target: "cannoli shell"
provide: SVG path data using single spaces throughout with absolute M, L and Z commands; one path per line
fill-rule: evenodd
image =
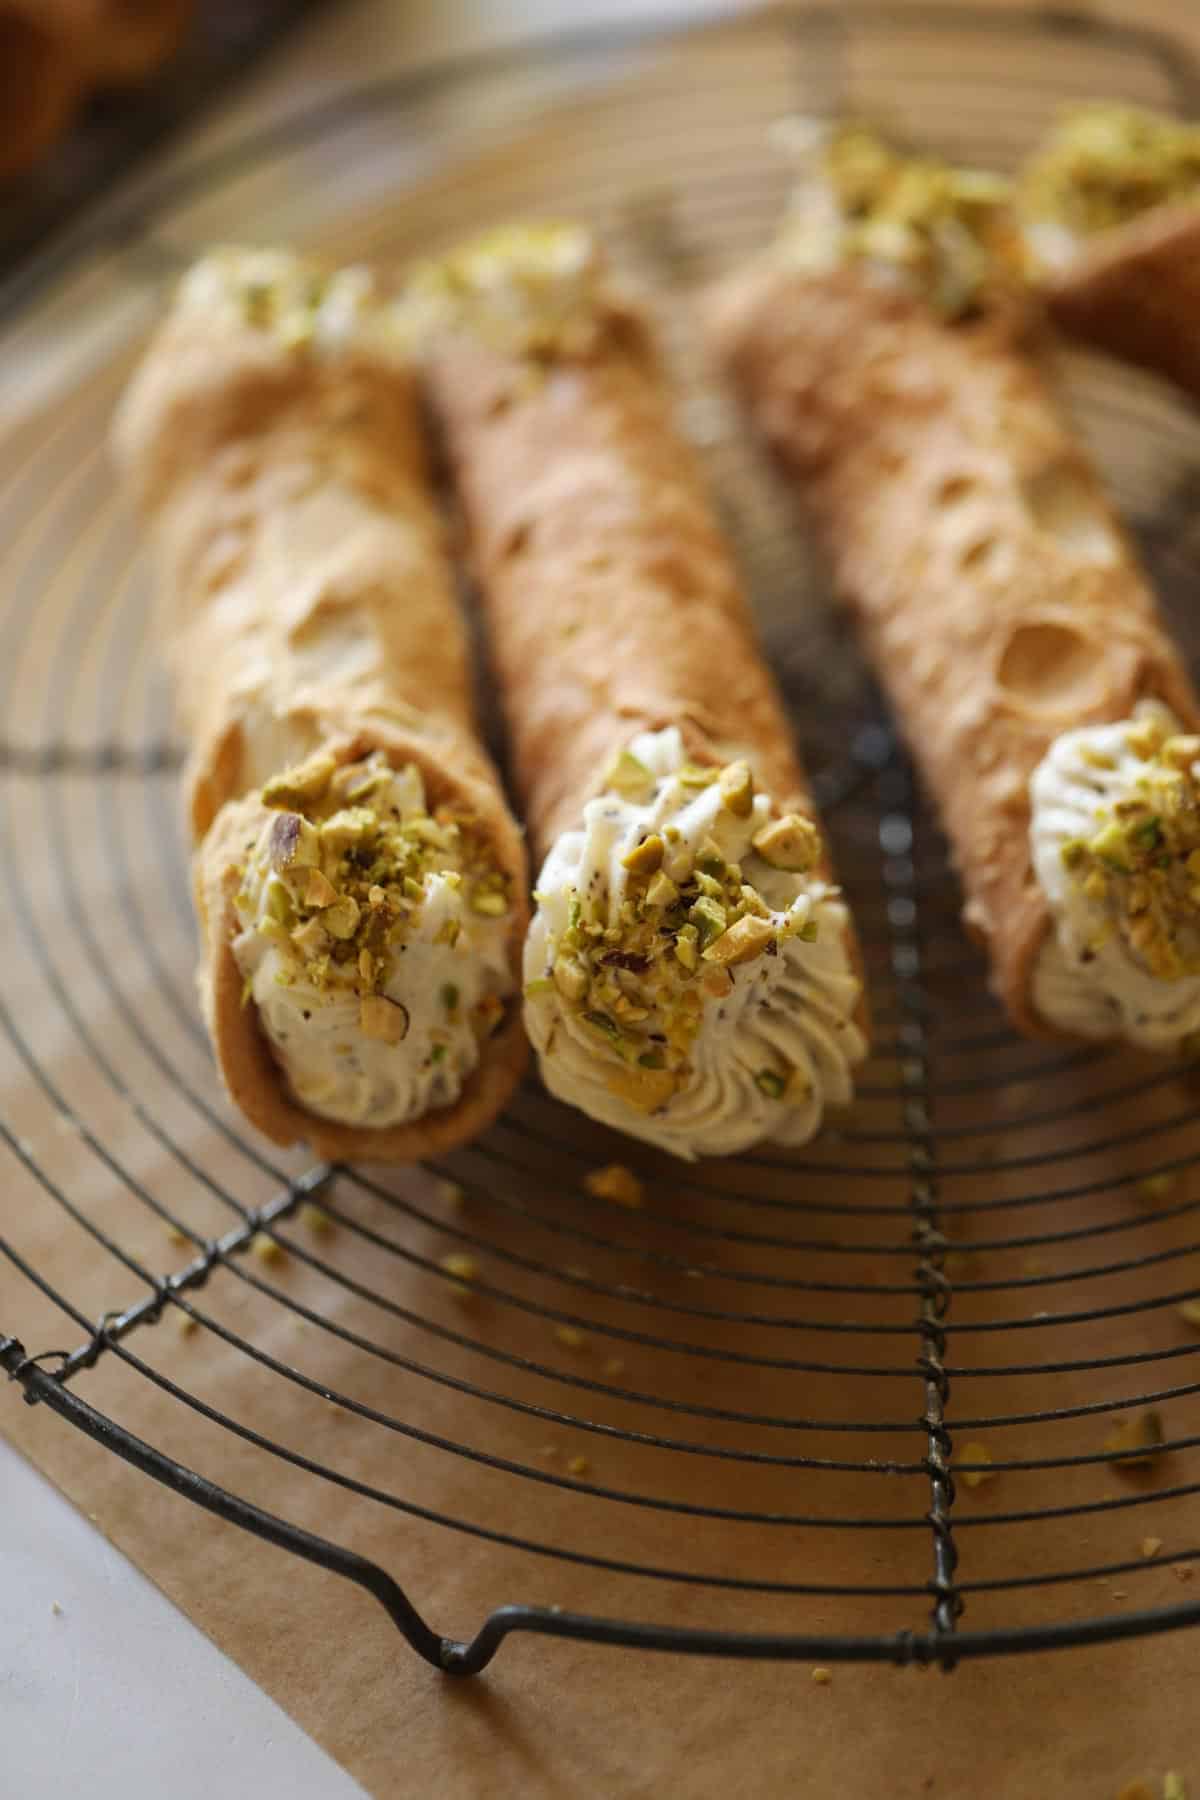
M 498 1111 L 524 1066 L 524 1044 L 515 1019 L 488 1041 L 480 1069 L 455 1106 L 396 1129 L 350 1128 L 322 1122 L 290 1102 L 242 987 L 230 944 L 236 872 L 262 810 L 256 792 L 271 775 L 323 748 L 344 761 L 382 749 L 395 766 L 417 765 L 432 806 L 447 801 L 477 816 L 512 887 L 511 952 L 516 967 L 527 922 L 527 873 L 522 840 L 474 727 L 467 646 L 426 470 L 412 379 L 402 366 L 364 348 L 326 357 L 290 354 L 265 333 L 221 329 L 181 312 L 169 319 L 125 397 L 114 434 L 118 455 L 153 526 L 162 579 L 160 633 L 173 674 L 180 719 L 191 746 L 186 783 L 203 945 L 200 985 L 221 1068 L 233 1098 L 260 1128 L 281 1143 L 304 1136 L 320 1154 L 408 1160 L 471 1136 Z
M 1046 280 L 1043 293 L 1051 316 L 1064 332 L 1110 354 L 1164 376 L 1200 403 L 1200 202 L 1187 201 L 1159 206 L 1126 224 L 1093 236 L 1064 273 Z
M 679 437 L 644 318 L 621 299 L 600 297 L 583 342 L 540 363 L 462 333 L 443 338 L 428 357 L 430 387 L 463 503 L 527 823 L 539 858 L 564 829 L 575 828 L 617 753 L 637 732 L 679 726 L 691 757 L 705 764 L 742 756 L 783 809 L 814 810 L 777 689 L 761 654 L 745 594 L 716 521 L 692 452 Z
M 966 925 L 990 950 L 995 988 L 1019 1026 L 1032 1033 L 1047 1030 L 1030 1002 L 1033 964 L 1052 922 L 1030 860 L 1028 779 L 1058 734 L 1077 725 L 1128 718 L 1139 700 L 1156 696 L 1192 731 L 1198 719 L 1196 695 L 1092 466 L 1070 433 L 1034 356 L 1023 311 L 1003 307 L 981 320 L 949 324 L 923 303 L 850 268 L 816 276 L 764 261 L 735 275 L 708 297 L 706 326 L 717 355 L 732 373 L 756 424 L 804 501 L 940 813 L 966 891 Z

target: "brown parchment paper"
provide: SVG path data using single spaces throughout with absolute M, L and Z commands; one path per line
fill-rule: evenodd
M 791 1168 L 755 1162 L 687 1170 L 628 1147 L 530 1093 L 484 1142 L 445 1165 L 466 1194 L 460 1205 L 422 1172 L 343 1175 L 325 1194 L 335 1227 L 280 1226 L 282 1258 L 238 1257 L 192 1297 L 198 1325 L 185 1334 L 172 1309 L 74 1383 L 101 1412 L 227 1488 L 384 1565 L 440 1632 L 469 1637 L 491 1607 L 516 1599 L 673 1624 L 820 1633 L 924 1629 L 931 1558 L 906 1200 L 912 1184 L 897 1061 L 880 1057 L 844 1130 L 880 1138 L 827 1138 Z M 452 1684 L 417 1660 L 369 1596 L 196 1510 L 9 1390 L 0 1427 L 199 1624 L 376 1796 L 1040 1796 L 1092 1800 L 1175 1768 L 1200 1792 L 1200 1636 L 1182 1633 L 1094 1650 L 966 1665 L 955 1675 L 840 1665 L 818 1686 L 806 1665 L 719 1664 L 514 1637 L 482 1681 Z M 190 987 L 193 958 L 173 776 L 8 775 L 14 877 L 0 993 L 13 1027 L 0 1061 L 0 1098 L 20 1137 L 3 1155 L 2 1228 L 18 1253 L 87 1320 L 142 1298 L 150 1275 L 183 1266 L 201 1239 L 225 1230 L 304 1165 L 243 1137 L 221 1101 Z M 918 839 L 922 949 L 929 999 L 940 1193 L 955 1263 L 950 1424 L 956 1444 L 982 1442 L 997 1461 L 1088 1457 L 1152 1389 L 1172 1439 L 1200 1436 L 1197 1336 L 1170 1299 L 1200 1286 L 1193 1173 L 1149 1197 L 1138 1179 L 1194 1152 L 1195 1089 L 1130 1056 L 1045 1076 L 1045 1048 L 988 1043 L 999 1022 L 954 922 L 958 903 L 936 844 Z M 21 648 L 7 727 L 11 743 L 155 744 L 165 730 L 165 698 L 146 630 L 147 575 L 102 459 L 103 430 L 125 369 L 118 361 L 72 395 L 68 414 L 34 422 L 0 448 L 15 499 L 0 576 L 36 584 L 42 627 Z M 1187 1603 L 1200 1589 L 1174 1572 L 1200 1545 L 1197 1499 L 1200 1453 L 1182 1447 L 1141 1477 L 1093 1466 L 1002 1472 L 955 1504 L 967 1630 Z M 775 105 L 776 59 L 736 31 L 712 36 L 630 83 L 621 139 L 703 90 L 716 143 L 758 167 L 757 121 Z M 856 902 L 884 1042 L 903 1020 L 872 805 L 832 813 L 837 862 Z M 532 203 L 546 165 L 607 141 L 583 104 L 507 149 L 494 180 L 494 209 Z M 387 248 L 434 220 L 445 237 L 479 217 L 482 169 L 457 171 L 397 221 L 376 214 L 331 247 Z M 7 1261 L 0 1261 L 0 1324 L 35 1352 L 80 1343 L 84 1330 Z M 751 463 L 716 444 L 716 476 L 750 534 L 794 568 L 802 550 Z M 618 1153 L 647 1178 L 646 1207 L 633 1213 L 587 1195 L 580 1177 Z M 765 620 L 783 663 L 833 630 L 815 600 L 811 617 Z M 975 1584 L 1119 1562 L 1128 1573 L 1005 1595 Z M 902 1590 L 857 1599 L 721 1589 L 723 1579 Z M 1107 1507 L 1050 1523 L 989 1527 L 989 1513 L 1081 1504 Z M 438 1264 L 451 1251 L 473 1255 L 479 1274 L 466 1300 Z M 788 1466 L 788 1458 L 896 1463 L 910 1473 Z M 512 1538 L 623 1565 L 606 1570 L 514 1547 Z M 633 1566 L 690 1571 L 705 1582 L 655 1580 Z M 1028 1415 L 1100 1403 L 1106 1410 L 1045 1422 Z M 1064 1325 L 1055 1316 L 1117 1306 L 1118 1316 Z M 1003 1373 L 1027 1362 L 1060 1364 L 1053 1376 Z M 653 1502 L 767 1518 L 683 1515 Z M 1100 1355 L 1114 1360 L 1102 1377 L 1073 1366 Z

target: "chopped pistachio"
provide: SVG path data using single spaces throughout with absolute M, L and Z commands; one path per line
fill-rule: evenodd
M 797 812 L 786 812 L 781 819 L 773 819 L 750 839 L 759 856 L 774 869 L 789 869 L 798 875 L 806 875 L 820 857 L 820 834 L 814 824 Z
M 636 802 L 647 799 L 655 784 L 655 778 L 651 770 L 627 749 L 623 749 L 605 777 L 604 786 L 631 801 Z
M 639 1209 L 643 1203 L 643 1187 L 637 1176 L 626 1165 L 613 1163 L 592 1171 L 583 1178 L 583 1186 L 593 1196 L 610 1200 L 617 1204 L 630 1209 Z
M 715 766 L 704 766 L 693 764 L 684 764 L 677 773 L 677 780 L 683 788 L 703 789 L 709 786 L 720 777 L 720 769 Z
M 783 1099 L 787 1089 L 787 1078 L 772 1068 L 759 1069 L 754 1078 L 755 1084 L 765 1097 L 775 1100 Z
M 1189 1325 L 1200 1331 L 1200 1298 L 1186 1300 L 1179 1303 L 1176 1309 L 1179 1316 Z
M 525 998 L 532 1000 L 540 999 L 554 994 L 556 990 L 554 981 L 547 978 L 537 978 L 524 984 L 523 993 Z
M 560 952 L 553 966 L 553 981 L 556 988 L 568 1002 L 579 1002 L 588 992 L 589 980 L 587 968 L 580 958 L 568 952 Z
M 266 916 L 287 929 L 295 923 L 295 911 L 291 896 L 283 882 L 276 878 L 271 878 L 266 889 Z
M 403 1005 L 384 996 L 371 994 L 360 998 L 359 1017 L 360 1027 L 365 1037 L 393 1045 L 403 1041 L 409 1030 L 409 1013 Z
M 674 941 L 673 951 L 676 958 L 683 967 L 690 972 L 696 969 L 699 959 L 699 934 L 696 926 L 689 924 L 680 928 Z
M 333 905 L 338 898 L 337 891 L 322 871 L 318 868 L 313 868 L 308 872 L 303 893 L 303 904 L 308 908 L 322 909 Z
M 820 1666 L 814 1666 L 810 1672 L 810 1678 L 814 1685 L 825 1686 L 832 1684 L 832 1672 L 828 1667 Z
M 318 919 L 313 918 L 298 927 L 291 933 L 291 942 L 306 960 L 310 961 L 323 955 L 330 948 L 331 938 Z
M 471 910 L 483 916 L 492 917 L 500 917 L 509 910 L 509 904 L 504 878 L 500 876 L 492 876 L 475 885 L 470 892 L 469 903 Z
M 363 844 L 375 836 L 378 829 L 378 818 L 373 809 L 356 805 L 338 810 L 320 826 L 321 847 L 335 854 Z
M 726 766 L 720 773 L 719 785 L 723 806 L 736 817 L 747 818 L 752 814 L 755 789 L 753 778 L 748 764 L 743 761 L 737 761 Z
M 321 923 L 330 936 L 340 941 L 347 941 L 353 938 L 358 928 L 360 917 L 360 907 L 351 895 L 344 894 L 323 910 L 321 917 Z
M 269 840 L 269 859 L 272 867 L 279 875 L 294 869 L 306 868 L 313 869 L 319 861 L 320 847 L 318 834 L 312 825 L 298 813 L 282 811 L 272 824 Z
M 1165 1433 L 1161 1416 L 1156 1410 L 1149 1410 L 1116 1425 L 1104 1440 L 1103 1449 L 1110 1454 L 1120 1453 L 1116 1467 L 1133 1469 L 1150 1467 L 1158 1457 L 1165 1439 Z
M 657 1111 L 669 1101 L 678 1090 L 680 1083 L 680 1076 L 671 1070 L 658 1070 L 640 1066 L 632 1068 L 616 1068 L 605 1073 L 605 1084 L 608 1090 L 638 1111 L 648 1115 Z
M 369 984 L 373 981 L 375 970 L 375 960 L 368 948 L 362 948 L 359 953 L 357 964 L 359 974 L 363 981 Z
M 1166 1198 L 1171 1192 L 1175 1185 L 1177 1177 L 1173 1172 L 1166 1171 L 1144 1177 L 1137 1182 L 1137 1192 L 1140 1198 L 1150 1201 L 1156 1201 Z
M 307 762 L 284 772 L 268 781 L 262 791 L 263 804 L 272 808 L 302 809 L 319 800 L 326 791 L 336 766 L 333 758 L 324 754 L 313 757 Z
M 706 948 L 703 954 L 706 961 L 714 961 L 726 966 L 744 963 L 761 955 L 774 937 L 774 927 L 767 921 L 748 915 L 734 923 Z
M 679 897 L 679 888 L 661 868 L 653 874 L 646 890 L 645 903 L 651 907 L 664 909 L 675 904 Z
M 689 910 L 688 917 L 697 930 L 702 951 L 726 930 L 727 918 L 725 908 L 716 900 L 703 894 Z
M 1074 235 L 1083 236 L 1113 228 L 1153 208 L 1200 192 L 1200 129 L 1164 114 L 1113 102 L 1093 102 L 1077 108 L 1065 117 L 1024 171 L 1021 187 L 1022 208 L 1032 220 L 1051 220 Z
M 569 1324 L 556 1325 L 554 1334 L 558 1343 L 564 1347 L 576 1351 L 585 1349 L 588 1344 L 587 1336 L 583 1331 Z
M 478 1275 L 478 1265 L 474 1257 L 464 1252 L 452 1252 L 438 1259 L 440 1267 L 448 1274 L 462 1281 L 474 1281 Z
M 995 1478 L 991 1466 L 993 1458 L 985 1446 L 976 1442 L 971 1442 L 964 1445 L 954 1460 L 955 1469 L 967 1487 L 974 1489 Z
M 285 1247 L 275 1238 L 267 1233 L 259 1231 L 252 1238 L 250 1246 L 251 1253 L 263 1263 L 277 1263 L 286 1259 Z
M 334 1230 L 334 1222 L 324 1208 L 312 1201 L 304 1201 L 299 1209 L 298 1217 L 305 1226 L 316 1235 L 327 1235 Z
M 1153 1536 L 1145 1536 L 1141 1542 L 1141 1553 L 1144 1559 L 1150 1560 L 1157 1556 L 1163 1548 L 1164 1541 L 1161 1537 Z
M 457 1011 L 460 1000 L 460 991 L 457 985 L 453 983 L 446 983 L 441 986 L 439 996 L 443 1007 L 450 1015 Z
M 567 1467 L 568 1473 L 577 1477 L 584 1476 L 590 1472 L 590 1463 L 584 1455 L 575 1455 L 568 1460 Z
M 651 834 L 626 854 L 622 859 L 623 866 L 633 874 L 652 874 L 661 867 L 665 848 L 662 837 L 657 834 Z
M 1193 764 L 1200 760 L 1200 736 L 1189 734 L 1179 734 L 1169 738 L 1163 745 L 1158 754 L 1161 761 L 1167 766 L 1180 771 L 1190 771 Z

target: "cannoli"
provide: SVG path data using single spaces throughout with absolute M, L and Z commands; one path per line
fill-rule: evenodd
M 826 1105 L 852 1099 L 852 1068 L 865 1052 L 855 947 L 780 699 L 756 641 L 749 608 L 690 451 L 680 439 L 644 315 L 609 285 L 587 232 L 568 226 L 498 232 L 414 278 L 410 306 L 426 315 L 429 385 L 465 513 L 525 816 L 540 869 L 525 956 L 525 1018 L 549 1090 L 594 1117 L 684 1158 L 735 1152 L 765 1138 L 798 1145 L 815 1133 Z
M 799 488 L 942 818 L 966 893 L 966 923 L 989 949 L 995 988 L 1022 1029 L 1169 1049 L 1200 1026 L 1200 804 L 1196 694 L 1096 476 L 1062 418 L 1037 364 L 1020 298 L 1004 192 L 973 175 L 902 160 L 863 133 L 846 131 L 828 143 L 796 214 L 772 249 L 717 288 L 706 307 L 711 340 L 787 475 Z
M 1162 374 L 1200 401 L 1200 127 L 1128 106 L 1095 104 L 1072 111 L 1025 167 L 1017 196 L 1033 280 L 1039 285 L 1054 321 L 1066 332 L 1109 353 Z
M 31 167 L 61 135 L 83 97 L 89 71 L 77 48 L 44 20 L 31 0 L 21 4 L 0 4 L 0 179 L 6 179 Z
M 281 1144 L 305 1138 L 321 1156 L 408 1160 L 470 1136 L 495 1115 L 519 1077 L 524 1051 L 516 1000 L 520 947 L 528 917 L 523 845 L 473 723 L 467 650 L 425 462 L 414 381 L 368 273 L 352 269 L 327 274 L 285 252 L 222 252 L 194 266 L 124 399 L 115 430 L 116 451 L 153 531 L 162 574 L 162 632 L 190 754 L 186 780 L 202 941 L 200 994 L 229 1093 L 255 1125 Z

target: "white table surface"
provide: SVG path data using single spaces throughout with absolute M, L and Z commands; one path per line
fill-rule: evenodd
M 141 1800 L 169 1794 L 172 1800 L 236 1800 L 251 1794 L 286 1795 L 289 1800 L 349 1800 L 363 1791 L 13 1450 L 0 1439 L 0 1800 Z M 221 113 L 213 115 L 170 155 L 176 161 L 363 78 L 486 44 L 514 41 L 571 23 L 733 11 L 737 0 L 516 0 L 359 0 L 333 8 L 295 36 Z M 52 372 L 57 348 L 65 371 L 70 362 L 71 321 L 50 321 L 39 339 L 36 362 L 41 373 Z

